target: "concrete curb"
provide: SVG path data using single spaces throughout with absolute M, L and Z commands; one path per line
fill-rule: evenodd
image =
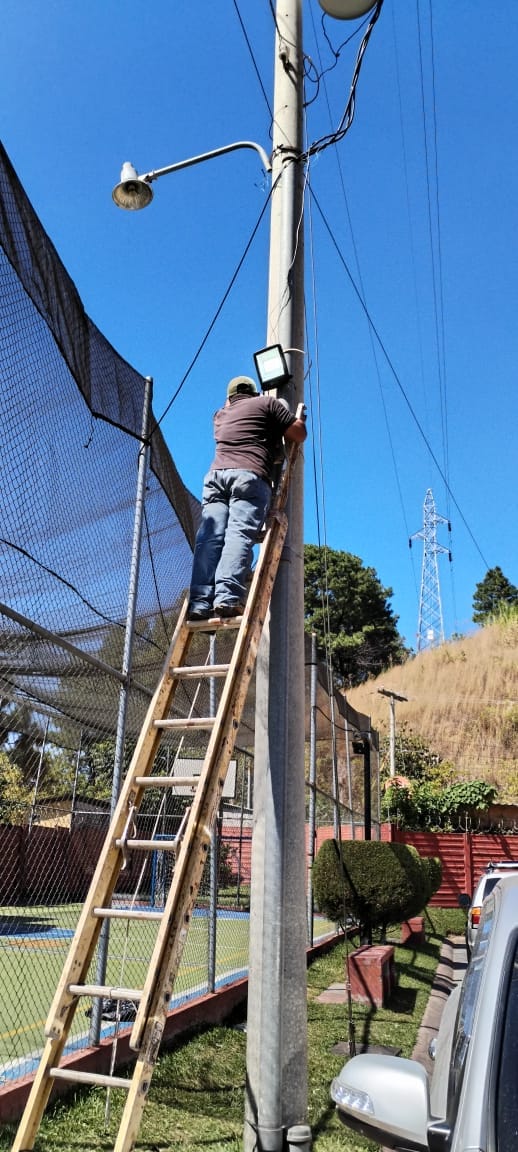
M 443 944 L 439 963 L 433 981 L 430 995 L 419 1030 L 412 1057 L 424 1065 L 430 1075 L 433 1069 L 433 1062 L 428 1053 L 428 1047 L 431 1040 L 437 1034 L 445 1003 L 455 984 L 462 979 L 467 963 L 464 937 L 460 936 L 446 938 Z

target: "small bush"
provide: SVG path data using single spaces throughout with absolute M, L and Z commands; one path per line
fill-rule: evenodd
M 430 857 L 426 856 L 421 858 L 422 864 L 428 875 L 429 893 L 427 903 L 438 890 L 442 881 L 442 863 L 438 857 Z
M 334 840 L 327 840 L 321 847 L 313 865 L 313 885 L 316 904 L 322 913 L 343 926 L 347 915 L 356 920 L 362 932 L 379 926 L 384 932 L 388 923 L 395 923 L 415 915 L 423 909 L 431 893 L 429 869 L 415 849 L 403 844 L 393 844 L 375 841 L 344 842 L 339 846 Z

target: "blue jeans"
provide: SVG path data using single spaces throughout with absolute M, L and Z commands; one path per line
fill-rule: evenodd
M 247 594 L 247 578 L 251 568 L 253 548 L 269 508 L 272 492 L 271 487 L 264 479 L 252 472 L 239 469 L 222 469 L 209 472 L 204 479 L 202 498 L 202 519 L 196 536 L 190 592 L 189 609 L 193 611 L 206 611 L 216 605 L 237 605 L 245 602 Z

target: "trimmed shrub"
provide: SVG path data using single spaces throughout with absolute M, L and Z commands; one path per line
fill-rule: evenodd
M 396 923 L 414 916 L 423 909 L 430 895 L 429 870 L 415 849 L 408 845 L 375 841 L 343 842 L 340 847 L 333 839 L 322 844 L 313 865 L 313 886 L 316 904 L 322 913 L 343 926 L 346 918 L 350 916 L 359 924 L 362 934 L 378 926 L 384 934 L 388 923 Z
M 426 856 L 421 858 L 423 866 L 428 875 L 429 892 L 428 901 L 438 890 L 442 881 L 442 863 L 438 857 L 430 857 Z
M 353 913 L 342 868 L 340 856 L 340 848 L 336 840 L 328 839 L 323 842 L 315 858 L 312 871 L 314 899 L 318 910 L 329 919 L 345 927 L 346 917 Z

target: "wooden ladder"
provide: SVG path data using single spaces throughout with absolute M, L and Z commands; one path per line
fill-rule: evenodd
M 131 1152 L 135 1143 L 169 1008 L 170 1001 L 206 861 L 212 826 L 217 814 L 287 531 L 286 502 L 290 476 L 297 454 L 297 446 L 290 443 L 287 460 L 268 519 L 243 616 L 236 618 L 189 622 L 185 601 L 172 639 L 162 676 L 151 701 L 83 908 L 45 1027 L 46 1042 L 11 1152 L 27 1152 L 32 1148 L 55 1080 L 123 1089 L 127 1096 L 113 1152 Z M 59 1067 L 77 1006 L 83 997 L 131 1001 L 138 1005 L 129 1043 L 137 1055 L 131 1078 L 85 1072 Z M 117 918 L 160 921 L 142 989 L 88 983 L 90 968 L 103 924 Z M 111 906 L 117 878 L 132 851 L 151 853 L 168 851 L 174 854 L 174 871 L 163 910 Z M 169 841 L 161 838 L 139 839 L 134 834 L 135 818 L 147 789 L 179 788 L 192 790 L 192 802 L 177 836 Z M 163 733 L 172 730 L 206 730 L 210 735 L 200 775 L 182 777 L 154 775 L 155 759 Z M 187 679 L 201 683 L 207 677 L 225 678 L 215 716 L 173 719 L 169 716 L 177 686 Z M 187 665 L 186 659 L 194 634 L 227 632 L 234 629 L 235 640 L 229 664 Z

